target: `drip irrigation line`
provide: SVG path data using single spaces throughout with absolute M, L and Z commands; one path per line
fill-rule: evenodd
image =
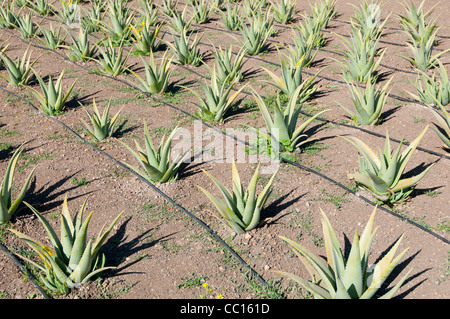
M 20 262 L 14 255 L 14 254 L 9 251 L 1 242 L 0 245 L 0 249 L 4 251 L 16 264 L 19 268 L 32 282 L 34 287 L 37 289 L 44 299 L 50 299 L 46 293 L 43 290 L 35 281 L 33 276 Z
M 380 207 L 380 209 L 402 220 L 405 220 L 412 225 L 417 227 L 422 230 L 448 244 L 450 243 L 450 241 L 436 233 L 421 225 L 403 216 L 402 216 L 387 208 L 379 205 L 358 193 L 353 191 L 344 185 L 321 173 L 311 168 L 309 168 L 299 163 L 291 161 L 285 158 L 281 157 L 282 161 L 314 174 L 327 180 L 340 187 L 375 207 Z M 181 110 L 181 109 L 171 104 L 156 98 L 152 95 L 144 92 L 132 84 L 120 79 L 96 72 L 90 72 L 92 74 L 118 81 L 139 91 L 140 92 L 145 94 L 155 100 L 177 110 Z M 208 124 L 186 111 L 182 112 L 200 121 L 204 125 L 220 133 L 228 136 L 239 142 L 249 145 L 248 142 L 244 142 L 236 137 Z M 114 159 L 104 152 L 92 145 L 70 129 L 68 128 L 74 134 L 85 143 L 111 159 L 115 161 Z M 88 71 L 90 70 L 75 62 L 68 59 L 68 58 L 49 48 L 41 47 L 43 49 L 57 53 L 65 59 L 70 61 L 84 70 Z M 50 117 L 43 113 L 46 116 L 60 123 L 65 126 L 66 125 L 53 117 Z M 263 283 L 266 281 L 256 273 L 258 279 Z M 157 192 L 161 192 L 159 189 L 147 181 Z M 125 169 L 130 170 L 125 166 L 119 162 L 117 164 Z M 177 204 L 174 202 L 177 207 L 182 207 Z M 142 180 L 146 181 L 146 180 L 138 176 Z M 241 258 L 238 254 L 236 258 Z M 28 100 L 27 103 L 32 105 Z M 227 247 L 229 246 L 224 243 Z M 37 108 L 33 105 L 35 109 Z

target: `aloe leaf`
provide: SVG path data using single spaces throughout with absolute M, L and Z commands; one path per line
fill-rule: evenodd
M 79 263 L 85 251 L 86 247 L 86 243 L 87 231 L 90 220 L 93 214 L 93 212 L 91 212 L 85 220 L 76 236 L 75 240 L 73 244 L 72 252 L 70 257 L 68 265 L 71 270 L 75 269 Z

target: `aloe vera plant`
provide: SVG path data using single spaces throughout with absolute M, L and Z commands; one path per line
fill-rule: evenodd
M 310 4 L 311 9 L 312 13 L 313 19 L 317 25 L 318 24 L 321 28 L 327 28 L 329 23 L 330 22 L 332 18 L 336 16 L 335 6 L 337 1 L 333 0 L 321 0 Z
M 162 0 L 161 4 L 159 6 L 164 15 L 168 16 L 169 17 L 173 17 L 173 16 L 176 11 L 176 7 L 178 3 L 178 0 Z
M 131 37 L 131 32 L 130 25 L 132 25 L 135 17 L 135 13 L 131 13 L 130 8 L 126 7 L 122 4 L 115 5 L 110 5 L 107 12 L 108 16 L 108 23 L 102 21 L 100 25 L 103 31 L 107 36 L 109 40 L 111 40 L 114 45 L 118 45 L 129 42 Z
M 435 67 L 437 62 L 440 57 L 448 52 L 450 52 L 450 48 L 442 51 L 434 55 L 432 53 L 435 43 L 435 39 L 437 31 L 436 29 L 427 39 L 423 39 L 416 41 L 411 33 L 407 32 L 406 34 L 410 37 L 411 43 L 407 42 L 406 45 L 409 47 L 412 54 L 412 58 L 411 56 L 399 55 L 403 58 L 410 62 L 417 69 L 425 72 L 429 69 Z
M 318 75 L 319 75 L 320 71 L 319 71 L 313 76 L 305 80 L 303 77 L 303 69 L 302 65 L 303 59 L 297 62 L 292 60 L 288 62 L 282 58 L 280 54 L 279 54 L 281 66 L 281 70 L 282 74 L 279 76 L 265 68 L 263 68 L 268 74 L 272 78 L 273 82 L 267 80 L 267 82 L 275 87 L 288 97 L 292 97 L 299 87 L 299 93 L 297 97 L 300 104 L 310 99 L 313 94 L 317 91 L 317 87 L 312 84 Z
M 363 93 L 359 86 L 347 81 L 347 84 L 352 94 L 352 98 L 354 106 L 354 109 L 352 110 L 340 104 L 338 105 L 349 114 L 355 125 L 372 125 L 378 121 L 386 103 L 387 98 L 389 94 L 388 88 L 393 78 L 391 78 L 381 89 L 377 88 L 375 84 L 370 81 L 368 81 Z
M 28 14 L 24 16 L 22 15 L 18 15 L 17 18 L 17 29 L 23 38 L 26 39 L 34 37 L 37 35 L 37 29 L 35 24 L 32 20 L 32 15 L 33 14 L 29 13 Z
M 4 53 L 7 46 L 0 52 L 0 56 L 7 71 L 8 76 L 0 75 L 4 79 L 12 86 L 16 87 L 25 85 L 29 83 L 33 76 L 32 72 L 32 66 L 36 63 L 40 56 L 38 56 L 35 60 L 31 61 L 31 52 L 29 53 L 30 46 L 28 46 L 23 55 L 22 58 L 18 57 L 15 62 Z
M 136 74 L 135 72 L 131 71 L 138 79 L 141 85 L 141 89 L 145 92 L 153 94 L 159 94 L 163 93 L 167 91 L 170 77 L 172 73 L 171 66 L 173 57 L 167 58 L 166 56 L 167 50 L 164 55 L 161 59 L 161 62 L 158 69 L 153 53 L 154 52 L 150 52 L 149 59 L 148 63 L 142 56 L 141 58 L 143 62 L 145 70 L 145 79 Z
M 123 45 L 120 45 L 117 51 L 117 53 L 111 39 L 108 39 L 108 46 L 103 49 L 97 45 L 96 46 L 101 56 L 97 59 L 94 60 L 101 65 L 104 73 L 113 76 L 118 76 L 125 73 L 129 71 L 127 66 L 127 62 L 131 53 L 131 50 L 124 58 L 123 51 Z
M 359 7 L 352 4 L 355 9 L 355 14 L 351 18 L 351 23 L 356 25 L 356 26 L 363 36 L 367 38 L 379 38 L 386 23 L 387 23 L 389 16 L 382 22 L 381 15 L 385 5 L 380 4 L 380 1 L 370 1 L 370 3 L 365 0 L 359 2 Z
M 204 120 L 212 122 L 222 122 L 227 112 L 232 106 L 238 96 L 245 87 L 244 85 L 230 96 L 229 95 L 233 87 L 234 83 L 228 84 L 226 80 L 221 83 L 219 81 L 216 74 L 215 68 L 213 68 L 210 81 L 210 85 L 206 85 L 199 81 L 199 83 L 205 95 L 205 99 L 197 92 L 187 87 L 186 88 L 199 98 L 200 102 L 195 104 L 198 106 L 198 115 Z
M 65 93 L 64 93 L 62 80 L 65 73 L 65 69 L 63 69 L 55 83 L 53 80 L 52 75 L 49 75 L 48 84 L 47 86 L 42 78 L 36 73 L 35 74 L 42 92 L 41 93 L 33 88 L 26 87 L 33 93 L 40 103 L 40 106 L 43 112 L 48 115 L 58 115 L 64 111 L 66 102 L 70 95 L 72 91 L 77 80 L 76 79 Z
M 301 33 L 304 39 L 311 42 L 314 48 L 322 48 L 325 44 L 325 37 L 321 30 L 322 29 L 321 22 L 312 18 L 306 14 L 301 14 L 302 19 L 303 23 L 302 23 L 297 26 L 297 30 Z
M 281 0 L 278 2 L 274 3 L 272 2 L 273 13 L 273 17 L 276 22 L 283 24 L 287 24 L 292 22 L 295 16 L 296 12 L 296 1 L 285 0 Z
M 434 115 L 438 122 L 440 126 L 434 127 L 432 128 L 437 134 L 445 145 L 444 146 L 448 149 L 446 150 L 450 150 L 450 116 L 449 114 L 442 104 L 437 100 L 434 101 L 437 105 L 440 111 L 430 108 L 431 111 Z
M 178 64 L 185 65 L 199 66 L 203 60 L 203 55 L 198 47 L 198 45 L 202 37 L 202 35 L 199 37 L 196 35 L 194 39 L 193 38 L 191 42 L 191 35 L 187 37 L 187 30 L 183 29 L 181 33 L 179 39 L 176 35 L 172 34 L 174 43 L 167 42 L 167 43 L 174 54 L 176 58 L 176 61 Z
M 101 26 L 103 19 L 103 12 L 104 8 L 106 5 L 106 3 L 102 3 L 96 4 L 94 3 L 90 9 L 90 10 L 86 9 L 84 10 L 84 14 L 81 21 L 81 28 L 88 32 L 96 32 L 101 30 Z
M 214 205 L 225 221 L 226 225 L 232 228 L 236 233 L 241 234 L 256 228 L 261 223 L 261 213 L 270 194 L 273 181 L 276 175 L 276 172 L 272 175 L 262 191 L 256 197 L 256 190 L 260 164 L 259 163 L 245 191 L 240 179 L 238 171 L 233 161 L 232 172 L 232 181 L 233 187 L 231 192 L 226 187 L 207 171 L 203 170 L 206 175 L 211 179 L 218 188 L 223 196 L 224 200 L 211 194 L 210 192 L 199 186 L 197 186 L 209 199 Z
M 215 66 L 217 67 L 217 76 L 220 82 L 227 82 L 232 83 L 241 82 L 243 79 L 242 69 L 243 65 L 243 60 L 246 54 L 246 50 L 243 46 L 236 54 L 236 56 L 233 61 L 234 54 L 232 50 L 232 45 L 231 44 L 228 50 L 223 50 L 221 47 L 217 48 L 213 45 L 213 54 L 215 62 Z
M 440 60 L 436 60 L 439 65 L 438 74 L 434 73 L 430 75 L 420 70 L 417 81 L 413 84 L 417 91 L 417 95 L 409 92 L 408 93 L 417 100 L 422 102 L 428 105 L 438 106 L 438 102 L 439 103 L 444 106 L 448 105 L 450 102 L 450 81 L 445 67 Z
M 85 110 L 90 121 L 91 125 L 82 119 L 81 120 L 84 125 L 84 128 L 87 134 L 92 137 L 99 141 L 101 141 L 112 136 L 114 134 L 117 123 L 118 117 L 121 111 L 119 110 L 111 119 L 109 116 L 111 98 L 108 102 L 101 115 L 99 111 L 96 103 L 94 98 L 93 103 L 93 111 L 92 115 L 88 110 Z
M 335 61 L 341 66 L 344 79 L 348 82 L 355 81 L 362 83 L 366 83 L 370 80 L 376 81 L 377 70 L 386 51 L 386 48 L 379 50 L 377 49 L 377 45 L 379 37 L 372 37 L 370 38 L 363 35 L 360 30 L 353 26 L 350 40 L 344 40 L 344 44 L 347 50 L 341 52 L 345 55 L 345 60 L 341 61 L 333 58 L 329 58 Z
M 94 212 L 91 212 L 83 222 L 83 216 L 85 211 L 87 199 L 83 204 L 78 213 L 72 218 L 68 207 L 66 195 L 62 206 L 61 219 L 61 238 L 58 238 L 56 232 L 49 222 L 44 218 L 42 214 L 29 204 L 25 203 L 32 211 L 40 221 L 47 233 L 54 248 L 49 247 L 35 239 L 14 229 L 8 229 L 33 249 L 39 257 L 42 263 L 35 262 L 23 256 L 21 257 L 26 260 L 38 268 L 41 272 L 41 279 L 45 286 L 51 290 L 65 294 L 69 293 L 71 288 L 78 288 L 96 276 L 103 271 L 116 267 L 105 267 L 105 258 L 104 254 L 100 254 L 102 246 L 123 212 L 118 215 L 106 230 L 102 229 L 94 241 L 87 236 L 87 229 Z
M 67 54 L 70 59 L 75 62 L 80 61 L 87 61 L 94 57 L 97 51 L 97 47 L 91 44 L 88 37 L 88 32 L 80 28 L 79 32 L 77 37 L 73 36 L 69 30 L 67 33 L 72 40 L 72 44 L 69 44 L 69 51 Z
M 181 33 L 186 32 L 186 34 L 188 34 L 190 30 L 190 28 L 193 22 L 193 18 L 192 17 L 188 19 L 187 14 L 187 6 L 185 6 L 182 12 L 174 11 L 170 19 L 169 27 L 173 30 L 177 33 Z
M 4 0 L 1 5 L 0 8 L 0 26 L 4 28 L 13 29 L 17 27 L 18 26 L 17 19 L 17 14 L 15 13 L 14 6 L 12 3 L 8 3 L 8 1 Z
M 6 169 L 4 178 L 2 183 L 1 194 L 0 219 L 0 224 L 3 224 L 9 221 L 14 215 L 22 202 L 24 198 L 34 172 L 36 168 L 35 166 L 26 179 L 23 185 L 21 190 L 14 201 L 12 199 L 12 194 L 14 178 L 14 174 L 17 163 L 19 158 L 22 153 L 24 148 L 24 144 L 22 144 L 13 154 L 10 160 Z
M 160 35 L 160 30 L 162 26 L 162 23 L 156 26 L 151 31 L 151 26 L 147 25 L 144 21 L 142 24 L 141 28 L 137 29 L 133 26 L 129 26 L 131 27 L 132 34 L 135 40 L 134 43 L 135 50 L 135 54 L 140 55 L 148 55 L 153 52 L 157 51 L 162 45 Z
M 224 11 L 220 11 L 221 17 L 221 21 L 224 26 L 227 30 L 234 31 L 240 30 L 240 29 L 242 25 L 242 21 L 241 17 L 239 13 L 240 11 L 241 5 L 238 4 L 231 8 L 230 3 L 227 3 L 227 9 Z
M 374 264 L 369 265 L 370 250 L 373 240 L 378 228 L 373 230 L 374 221 L 377 207 L 375 207 L 360 237 L 356 230 L 348 257 L 340 247 L 338 239 L 326 214 L 321 210 L 326 256 L 326 262 L 302 245 L 284 236 L 280 236 L 292 249 L 306 268 L 311 277 L 311 282 L 294 274 L 281 271 L 275 272 L 290 279 L 301 285 L 317 299 L 370 299 L 376 297 L 376 293 L 407 252 L 408 248 L 404 250 L 395 258 L 396 253 L 401 243 L 403 235 L 397 240 L 387 253 Z M 393 297 L 410 274 L 410 269 L 393 288 L 377 298 L 381 299 L 389 299 Z
M 289 61 L 291 61 L 291 66 L 293 65 L 302 67 L 309 67 L 313 64 L 315 57 L 317 54 L 318 50 L 315 50 L 311 39 L 305 39 L 302 34 L 293 30 L 292 35 L 293 45 L 287 44 L 289 45 L 284 46 L 287 52 L 289 57 Z
M 125 163 L 125 165 L 147 180 L 154 183 L 162 183 L 175 181 L 178 177 L 178 170 L 180 166 L 189 154 L 189 152 L 179 157 L 171 163 L 170 162 L 172 141 L 174 136 L 177 132 L 178 128 L 176 128 L 171 132 L 166 141 L 165 134 L 160 142 L 158 149 L 155 149 L 146 124 L 144 120 L 144 130 L 145 148 L 144 150 L 135 139 L 135 145 L 137 149 L 137 152 L 123 142 L 119 141 L 121 143 L 132 153 L 139 162 L 141 169 L 134 167 L 129 164 Z
M 61 26 L 57 29 L 52 28 L 54 27 L 50 23 L 50 27 L 48 29 L 44 27 L 40 26 L 40 31 L 44 38 L 42 41 L 47 48 L 54 50 L 65 47 L 64 46 L 65 40 L 66 37 L 62 37 L 61 32 Z
M 213 11 L 215 9 L 209 4 L 211 3 L 206 3 L 205 0 L 198 0 L 191 4 L 192 10 L 192 18 L 195 23 L 199 24 L 203 24 L 209 22 Z
M 417 41 L 424 37 L 423 35 L 429 34 L 435 29 L 436 25 L 436 21 L 428 21 L 428 19 L 433 12 L 437 4 L 432 7 L 426 12 L 422 11 L 426 0 L 423 0 L 417 8 L 412 1 L 410 6 L 405 2 L 401 4 L 405 10 L 405 14 L 398 14 L 397 16 L 400 23 L 405 31 L 410 32 Z
M 400 153 L 403 143 L 400 143 L 396 150 L 391 151 L 388 131 L 386 134 L 385 146 L 383 152 L 380 150 L 378 155 L 362 141 L 355 137 L 344 138 L 357 148 L 360 154 L 359 171 L 348 175 L 349 179 L 354 180 L 358 186 L 371 192 L 374 197 L 383 202 L 391 204 L 405 199 L 413 191 L 414 187 L 426 174 L 434 164 L 429 165 L 426 169 L 419 174 L 407 178 L 403 178 L 404 171 L 412 155 L 428 128 L 428 124 L 423 131 L 409 144 L 409 146 Z
M 143 10 L 137 9 L 140 14 L 140 22 L 144 22 L 146 26 L 156 26 L 158 21 L 159 8 L 153 4 L 153 2 L 149 0 L 141 0 L 143 1 L 139 1 L 139 4 L 142 9 Z
M 249 26 L 243 23 L 241 26 L 241 34 L 243 38 L 242 44 L 245 48 L 248 55 L 257 55 L 267 49 L 267 41 L 270 36 L 273 29 L 273 25 L 259 25 L 256 19 L 252 19 Z
M 32 1 L 28 0 L 28 4 L 37 14 L 45 16 L 52 16 L 55 12 L 55 10 L 53 6 L 46 0 L 36 0 Z
M 254 92 L 253 95 L 261 112 L 270 136 L 266 136 L 269 140 L 278 141 L 281 151 L 286 151 L 293 152 L 302 145 L 309 142 L 308 137 L 304 132 L 305 132 L 307 126 L 316 118 L 328 110 L 324 110 L 319 112 L 302 123 L 297 127 L 299 117 L 301 110 L 301 106 L 297 108 L 297 103 L 301 88 L 300 86 L 289 99 L 287 106 L 286 106 L 283 111 L 278 94 L 274 110 L 274 115 L 271 116 L 269 109 L 265 102 L 258 93 Z

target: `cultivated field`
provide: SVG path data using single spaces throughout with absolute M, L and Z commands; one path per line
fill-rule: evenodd
M 394 297 L 404 299 L 445 299 L 450 296 L 449 197 L 450 151 L 444 144 L 450 133 L 437 117 L 447 115 L 450 84 L 444 81 L 450 60 L 449 2 L 431 0 L 421 1 L 367 3 L 354 0 L 296 2 L 291 15 L 281 13 L 287 2 L 205 0 L 173 3 L 156 0 L 53 2 L 53 14 L 46 15 L 45 0 L 3 1 L 0 24 L 1 57 L 0 70 L 1 175 L 3 179 L 15 151 L 26 142 L 17 162 L 11 188 L 13 201 L 32 172 L 31 179 L 19 209 L 1 225 L 0 294 L 2 298 L 112 299 L 203 298 L 314 298 L 301 284 L 278 272 L 286 272 L 311 281 L 311 276 L 286 240 L 295 241 L 326 262 L 329 236 L 323 234 L 321 209 L 327 217 L 346 258 L 357 230 L 360 237 L 376 206 L 374 228 L 378 227 L 367 256 L 369 265 L 378 262 L 401 237 L 395 257 L 406 251 L 374 297 L 379 297 L 407 276 Z M 86 239 L 93 239 L 122 212 L 100 249 L 108 269 L 73 289 L 58 281 L 58 272 L 47 272 L 36 250 L 55 258 L 54 244 L 37 215 L 37 211 L 54 229 L 57 237 L 71 238 L 61 233 L 64 198 L 73 217 L 87 200 L 83 221 L 92 212 Z M 234 162 L 245 191 L 259 163 L 260 175 L 254 185 L 257 197 L 267 184 L 271 187 L 262 210 L 249 208 L 230 225 L 207 195 L 223 198 L 213 178 L 232 191 Z M 138 159 L 136 140 L 146 154 L 144 139 L 146 132 L 157 148 L 164 135 L 165 142 L 176 127 L 168 163 L 187 152 L 187 156 L 171 174 L 161 158 L 160 172 Z M 383 170 L 395 161 L 381 160 L 376 173 L 368 160 L 360 174 L 359 140 L 379 155 L 390 138 L 390 151 L 416 146 L 404 162 L 407 167 Z M 118 114 L 103 140 L 99 129 L 91 135 L 85 128 L 93 126 L 87 113 L 94 114 L 94 104 L 100 113 L 109 105 L 109 120 Z M 47 85 L 62 77 L 62 97 L 68 92 L 66 101 L 55 100 Z M 400 23 L 413 3 L 420 12 L 418 25 Z M 351 116 L 357 98 L 365 94 L 368 112 Z M 219 64 L 228 58 L 239 66 L 226 78 Z M 420 49 L 415 59 L 413 52 L 426 39 L 433 46 Z M 188 39 L 188 55 L 175 45 Z M 425 74 L 440 84 L 424 86 Z M 281 114 L 290 102 L 294 108 L 291 116 Z M 277 131 L 267 129 L 275 113 Z M 347 274 L 344 282 L 360 279 L 361 275 Z M 18 58 L 25 62 L 15 71 L 11 65 Z M 48 91 L 47 99 L 39 100 L 43 84 Z M 30 238 L 40 242 L 33 251 Z M 70 246 L 87 248 L 64 242 L 64 252 Z M 361 64 L 346 67 L 363 56 Z M 150 74 L 155 70 L 162 76 L 158 80 Z M 420 61 L 424 49 L 432 53 Z M 292 132 L 306 122 L 303 132 Z M 208 97 L 201 84 L 212 89 Z M 66 262 L 73 268 L 82 261 Z M 400 191 L 399 177 L 407 187 Z M 58 287 L 64 292 L 52 291 L 48 286 Z M 375 97 L 370 95 L 370 87 L 375 86 Z M 374 186 L 363 188 L 363 180 Z M 246 41 L 245 30 L 253 34 Z

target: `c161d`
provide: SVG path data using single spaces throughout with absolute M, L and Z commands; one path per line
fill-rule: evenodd
M 267 304 L 241 304 L 235 303 L 237 304 L 226 304 L 224 308 L 225 313 L 242 314 L 247 314 L 256 313 L 261 314 L 268 313 L 269 311 L 269 305 Z

